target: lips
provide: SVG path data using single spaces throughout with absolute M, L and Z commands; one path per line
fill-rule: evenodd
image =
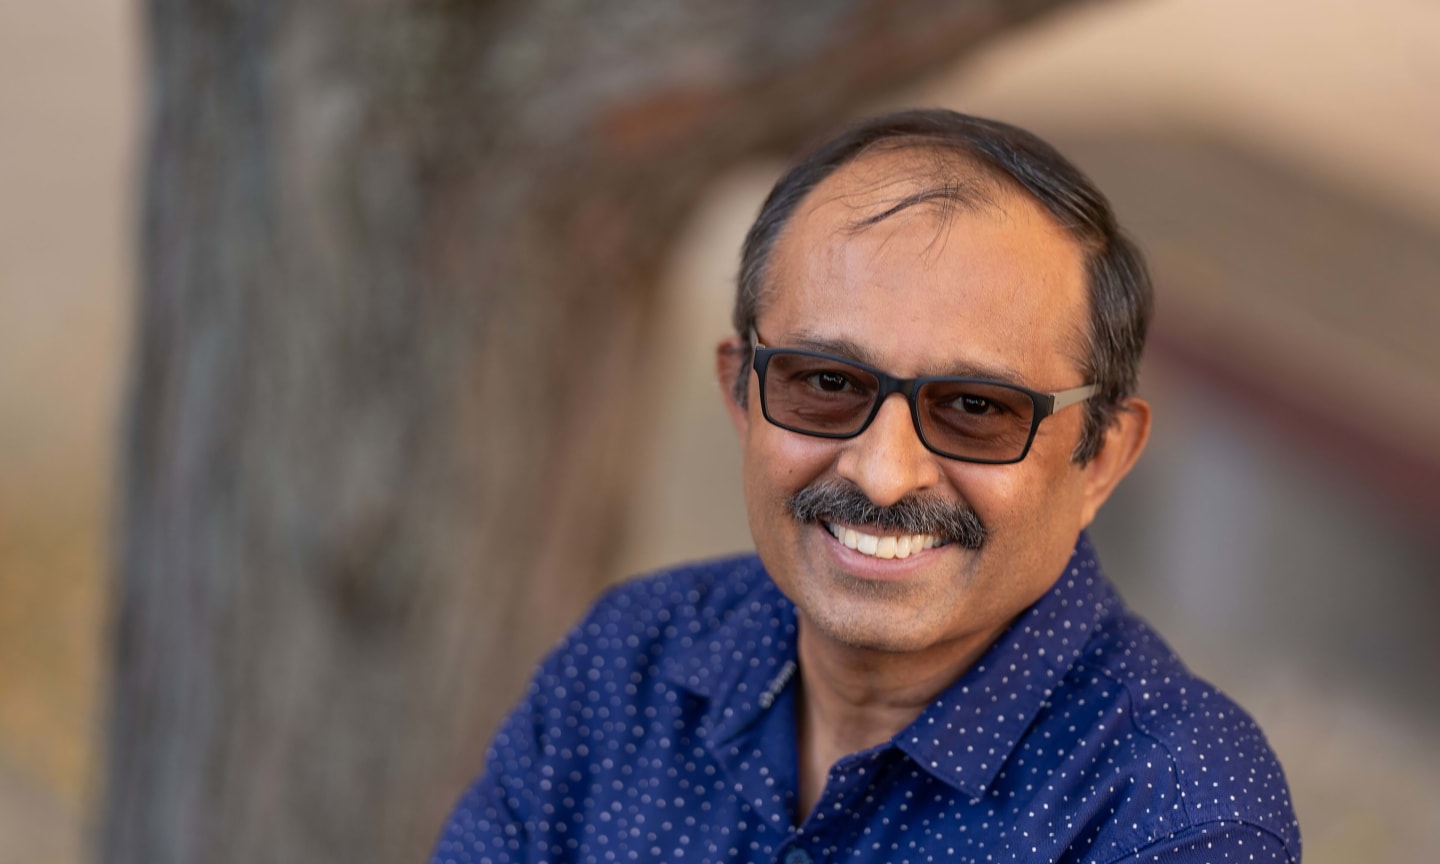
M 935 535 L 925 534 L 901 535 L 877 535 L 867 533 L 851 528 L 827 522 L 823 525 L 836 539 L 848 548 L 868 556 L 884 559 L 906 558 L 913 554 L 941 545 L 945 542 Z

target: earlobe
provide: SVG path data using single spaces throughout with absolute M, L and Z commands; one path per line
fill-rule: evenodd
M 747 383 L 740 378 L 749 370 L 745 360 L 747 347 L 743 341 L 737 337 L 731 337 L 720 342 L 716 349 L 715 374 L 723 402 L 737 433 L 743 441 L 748 430 L 749 416 L 747 409 L 736 400 L 737 387 Z
M 1151 424 L 1151 411 L 1147 401 L 1137 397 L 1126 399 L 1112 426 L 1107 430 L 1101 450 L 1085 468 L 1086 475 L 1082 519 L 1082 524 L 1089 525 L 1101 506 L 1139 458 L 1147 443 Z

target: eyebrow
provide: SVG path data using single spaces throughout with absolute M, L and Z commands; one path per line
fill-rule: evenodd
M 791 335 L 784 346 L 774 345 L 766 347 L 783 347 L 796 348 L 824 353 L 855 361 L 883 370 L 884 366 L 872 351 L 848 339 L 823 337 L 802 331 Z M 931 367 L 921 375 L 913 377 L 955 377 L 976 378 L 1003 383 L 1029 386 L 1022 375 L 1012 367 L 981 364 L 964 361 L 958 361 Z

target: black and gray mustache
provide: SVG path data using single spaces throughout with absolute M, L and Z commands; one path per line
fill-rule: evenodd
M 969 550 L 979 550 L 986 542 L 988 531 L 976 513 L 966 505 L 926 496 L 909 496 L 887 506 L 876 505 L 854 484 L 831 481 L 822 481 L 803 488 L 788 499 L 787 506 L 792 516 L 802 523 L 837 522 L 853 526 L 875 526 L 879 533 L 908 534 L 930 534 Z

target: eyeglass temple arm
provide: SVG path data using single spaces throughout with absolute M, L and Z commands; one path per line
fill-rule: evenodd
M 1086 400 L 1098 392 L 1098 385 L 1090 384 L 1049 394 L 1051 398 L 1051 404 L 1050 413 L 1054 413 L 1072 405 Z

